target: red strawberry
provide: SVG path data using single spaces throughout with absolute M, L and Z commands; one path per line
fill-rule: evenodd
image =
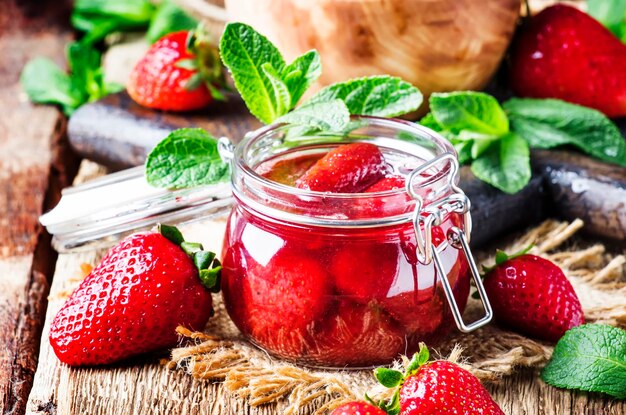
M 381 402 L 379 406 L 386 408 L 391 412 L 400 413 L 400 415 L 437 415 L 446 414 L 469 415 L 505 415 L 476 377 L 452 362 L 440 360 L 428 363 L 429 355 L 428 350 L 422 342 L 419 352 L 414 355 L 404 374 L 394 370 L 382 368 L 376 369 L 375 374 L 377 378 L 384 386 L 393 388 L 398 387 L 396 394 L 388 403 Z
M 402 415 L 432 415 L 445 413 L 449 414 L 478 415 L 504 415 L 504 413 L 493 400 L 487 391 L 476 377 L 456 364 L 446 361 L 436 361 L 422 366 L 405 380 L 400 392 L 400 406 Z
M 340 300 L 335 313 L 332 317 L 325 319 L 326 324 L 315 333 L 316 344 L 311 349 L 311 355 L 330 365 L 343 366 L 371 366 L 377 364 L 386 363 L 392 360 L 405 350 L 405 340 L 403 334 L 392 319 L 374 303 L 363 305 L 346 300 Z
M 626 115 L 626 46 L 607 29 L 589 15 L 573 7 L 559 4 L 547 8 L 531 19 L 529 25 L 521 30 L 512 50 L 510 76 L 511 86 L 517 95 L 541 98 L 556 98 L 597 109 L 612 117 L 622 116 Z
M 220 266 L 213 253 L 202 251 L 199 244 L 184 244 L 185 252 L 181 247 L 182 237 L 176 228 L 161 226 L 161 232 L 140 233 L 127 238 L 110 250 L 73 293 L 52 321 L 49 337 L 53 349 L 61 361 L 71 366 L 108 364 L 139 354 L 173 346 L 177 343 L 176 327 L 181 324 L 194 329 L 202 329 L 213 312 L 211 294 L 199 277 L 198 264 L 203 281 L 213 280 L 212 288 L 219 275 Z M 212 270 L 206 269 L 213 264 Z
M 487 273 L 484 280 L 484 285 L 494 311 L 494 318 L 500 323 L 529 336 L 556 342 L 560 339 L 567 330 L 584 323 L 584 316 L 580 302 L 572 286 L 559 267 L 547 260 L 533 255 L 524 254 L 510 258 L 500 251 L 496 258 L 496 266 Z
M 357 193 L 362 191 L 375 183 L 386 175 L 387 165 L 383 155 L 377 146 L 367 143 L 358 142 L 342 145 L 330 151 L 297 180 L 296 187 L 315 191 L 339 193 Z
M 375 243 L 357 243 L 347 245 L 333 255 L 330 265 L 330 272 L 335 282 L 335 287 L 339 294 L 361 303 L 367 303 L 373 300 L 381 300 L 385 298 L 398 272 L 400 255 L 397 244 L 391 243 L 385 244 Z
M 358 401 L 354 401 L 352 402 L 346 403 L 334 409 L 331 415 L 388 415 L 385 411 L 370 404 L 366 402 Z
M 192 48 L 188 49 L 188 37 L 192 36 L 187 30 L 166 35 L 153 44 L 143 57 L 136 65 L 131 73 L 127 89 L 129 94 L 134 101 L 143 106 L 150 108 L 169 111 L 189 111 L 203 108 L 212 102 L 213 98 L 222 98 L 212 84 L 223 85 L 222 72 L 216 50 L 199 41 L 192 43 Z
M 330 296 L 330 284 L 327 272 L 319 262 L 304 253 L 300 253 L 292 247 L 287 246 L 274 255 L 266 265 L 254 264 L 248 270 L 239 292 L 229 292 L 238 287 L 229 287 L 228 296 L 240 296 L 239 304 L 233 307 L 240 307 L 244 309 L 245 326 L 242 331 L 251 335 L 258 345 L 287 358 L 296 358 L 302 355 L 309 342 L 308 334 L 323 316 Z

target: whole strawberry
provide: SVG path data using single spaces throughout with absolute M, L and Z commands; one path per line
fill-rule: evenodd
M 559 4 L 547 8 L 532 18 L 526 27 L 522 27 L 511 50 L 510 84 L 515 93 L 520 96 L 540 98 L 556 98 L 597 109 L 611 117 L 626 116 L 626 46 L 600 23 L 590 16 L 574 7 Z
M 224 84 L 222 69 L 215 49 L 202 40 L 201 34 L 192 32 L 182 31 L 166 35 L 152 45 L 140 61 L 135 66 L 130 76 L 127 91 L 133 100 L 144 107 L 168 111 L 189 111 L 203 108 L 212 102 L 214 98 L 219 99 L 223 98 L 216 88 Z
M 388 415 L 385 411 L 380 408 L 376 407 L 369 403 L 361 401 L 352 401 L 344 404 L 336 408 L 330 415 Z
M 61 361 L 72 366 L 99 365 L 112 363 L 139 354 L 173 346 L 177 343 L 176 326 L 181 325 L 194 329 L 202 329 L 213 312 L 211 292 L 218 289 L 221 267 L 214 254 L 203 250 L 200 244 L 184 242 L 181 234 L 176 228 L 163 225 L 159 227 L 159 231 L 136 234 L 127 238 L 111 249 L 71 295 L 52 321 L 49 337 L 52 348 Z
M 505 415 L 476 377 L 461 367 L 451 362 L 443 360 L 428 362 L 429 354 L 427 347 L 422 343 L 419 352 L 414 355 L 404 374 L 398 371 L 384 368 L 376 369 L 375 374 L 377 378 L 384 386 L 398 389 L 393 398 L 388 402 L 380 402 L 378 406 L 386 409 L 388 413 L 398 413 L 402 415 L 442 415 L 446 414 L 465 415 Z
M 492 306 L 495 319 L 500 323 L 528 336 L 555 342 L 559 340 L 567 330 L 584 323 L 584 316 L 580 302 L 571 284 L 558 266 L 548 260 L 529 254 L 517 254 L 511 257 L 500 251 L 496 257 L 496 266 L 489 270 L 484 279 L 484 285 Z

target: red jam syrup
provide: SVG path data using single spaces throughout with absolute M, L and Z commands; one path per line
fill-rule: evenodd
M 411 221 L 389 226 L 359 227 L 329 227 L 304 225 L 264 216 L 239 200 L 229 219 L 224 246 L 222 290 L 227 310 L 240 331 L 258 346 L 276 356 L 307 365 L 326 367 L 366 367 L 388 363 L 401 354 L 411 354 L 422 340 L 433 345 L 455 326 L 433 264 L 423 265 L 417 261 L 414 229 Z M 403 214 L 415 208 L 404 188 L 406 175 L 416 166 L 406 166 L 404 160 L 385 157 L 374 144 L 356 143 L 360 148 L 349 148 L 355 144 L 340 145 L 326 154 L 314 153 L 299 154 L 295 151 L 261 163 L 254 171 L 268 180 L 302 189 L 320 189 L 332 193 L 367 193 L 382 192 L 380 197 L 355 200 L 350 210 L 335 213 L 341 218 L 350 219 L 365 217 Z M 448 245 L 441 253 L 442 262 L 460 308 L 464 309 L 469 291 L 468 266 L 460 251 Z M 433 229 L 434 246 L 441 244 L 448 229 L 462 222 L 456 215 L 450 215 L 441 226 Z M 335 209 L 330 202 L 327 209 Z

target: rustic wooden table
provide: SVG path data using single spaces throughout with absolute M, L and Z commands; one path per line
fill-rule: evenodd
M 58 363 L 48 344 L 45 326 L 62 302 L 56 294 L 68 287 L 82 262 L 94 263 L 101 252 L 93 251 L 76 254 L 57 255 L 51 247 L 49 237 L 38 224 L 38 216 L 57 202 L 62 187 L 68 185 L 76 174 L 79 161 L 68 151 L 65 136 L 65 119 L 53 108 L 30 105 L 21 91 L 18 82 L 19 74 L 25 62 L 35 56 L 48 56 L 63 64 L 63 48 L 71 35 L 59 22 L 67 21 L 68 7 L 60 2 L 1 0 L 0 5 L 0 189 L 0 332 L 0 411 L 4 414 L 136 414 L 159 413 L 186 414 L 260 414 L 281 413 L 280 407 L 249 408 L 243 401 L 227 396 L 218 384 L 194 380 L 181 372 L 170 371 L 160 366 L 156 357 L 147 358 L 134 364 L 96 369 L 70 369 Z M 626 414 L 626 404 L 614 401 L 603 396 L 557 390 L 540 381 L 535 371 L 522 371 L 488 388 L 506 414 Z M 51 282 L 53 294 L 48 304 Z

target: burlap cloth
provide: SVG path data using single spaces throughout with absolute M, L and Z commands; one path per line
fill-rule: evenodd
M 252 406 L 286 400 L 287 405 L 283 413 L 287 415 L 298 414 L 303 407 L 315 408 L 314 414 L 325 414 L 343 402 L 357 398 L 362 399 L 366 391 L 370 396 L 383 397 L 389 392 L 377 384 L 370 370 L 353 371 L 327 371 L 302 368 L 271 357 L 243 340 L 218 299 L 216 305 L 216 313 L 203 333 L 179 329 L 180 334 L 189 339 L 188 346 L 174 349 L 167 364 L 170 369 L 182 370 L 197 378 L 221 381 L 226 390 L 247 401 Z M 570 223 L 548 221 L 497 247 L 509 252 L 514 252 L 531 244 L 535 245 L 531 253 L 545 257 L 561 266 L 573 285 L 581 301 L 587 322 L 604 323 L 622 327 L 626 326 L 626 259 L 623 255 L 607 253 L 605 245 L 574 242 L 570 239 L 583 225 L 581 220 Z M 458 361 L 484 382 L 492 382 L 510 374 L 518 368 L 543 366 L 551 355 L 552 345 L 530 339 L 502 329 L 493 323 L 470 334 L 457 334 L 434 350 L 433 355 Z M 477 300 L 470 299 L 465 315 L 466 321 L 482 311 Z M 479 263 L 492 264 L 494 260 L 490 255 L 495 249 L 476 253 Z M 406 361 L 405 357 L 394 364 L 399 367 Z

